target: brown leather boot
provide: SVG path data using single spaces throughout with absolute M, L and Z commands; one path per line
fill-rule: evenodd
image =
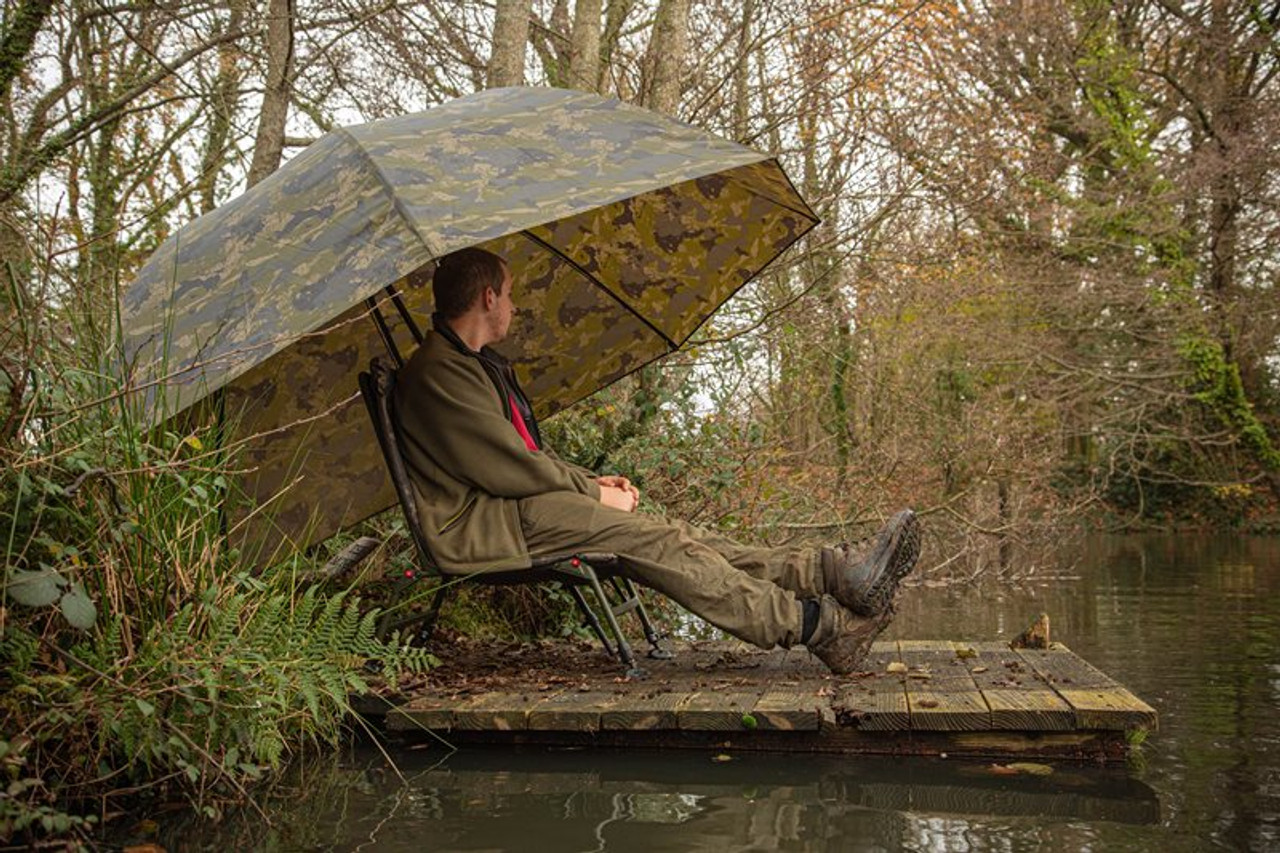
M 915 567 L 920 551 L 920 533 L 917 518 L 911 510 L 903 510 L 892 517 L 877 535 L 864 541 L 860 549 L 843 546 L 822 549 L 821 568 L 827 591 L 848 609 L 859 615 L 872 616 L 885 610 L 892 599 L 899 583 Z
M 864 617 L 853 614 L 830 595 L 824 595 L 820 601 L 818 624 L 806 645 L 810 652 L 817 656 L 834 674 L 843 675 L 855 672 L 869 651 L 873 641 L 891 620 L 893 611 L 889 606 L 874 616 Z

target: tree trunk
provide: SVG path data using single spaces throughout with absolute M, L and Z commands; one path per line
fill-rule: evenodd
M 255 141 L 252 163 L 247 178 L 247 187 L 253 187 L 279 167 L 284 145 L 286 121 L 292 83 L 292 69 L 294 57 L 294 0 L 269 0 L 266 44 L 268 63 L 264 98 Z
M 523 85 L 526 47 L 528 42 L 531 0 L 497 0 L 496 7 L 492 50 L 488 66 L 487 88 L 494 88 Z
M 237 93 L 243 75 L 238 61 L 240 54 L 234 43 L 228 42 L 218 46 L 218 72 L 209 101 L 210 120 L 209 131 L 204 143 L 197 186 L 201 213 L 211 212 L 217 205 L 217 180 L 227 161 L 227 149 L 231 139 L 232 119 L 236 109 Z M 226 32 L 238 32 L 244 25 L 245 4 L 242 0 L 233 0 Z
M 687 50 L 688 36 L 689 0 L 661 0 L 655 18 L 644 65 L 646 76 L 643 88 L 642 103 L 652 109 L 673 116 L 678 112 L 681 93 L 681 74 Z
M 597 92 L 600 84 L 600 55 L 602 0 L 577 0 L 572 30 L 569 75 L 570 88 Z

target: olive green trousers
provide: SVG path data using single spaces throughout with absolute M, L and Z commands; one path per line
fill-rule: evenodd
M 532 557 L 581 551 L 609 552 L 618 555 L 621 574 L 668 597 L 725 632 L 763 649 L 800 643 L 803 620 L 802 599 L 820 596 L 825 592 L 816 549 L 747 547 L 722 535 L 679 521 L 613 509 L 586 495 L 569 492 L 551 492 L 519 500 L 520 519 L 526 543 Z

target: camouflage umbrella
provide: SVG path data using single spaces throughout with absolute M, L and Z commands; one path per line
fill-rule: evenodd
M 126 357 L 153 419 L 169 418 L 219 389 L 253 471 L 244 486 L 250 498 L 271 508 L 254 516 L 258 542 L 268 517 L 275 530 L 269 540 L 294 546 L 317 540 L 395 503 L 358 395 L 356 375 L 382 348 L 367 299 L 403 292 L 405 311 L 392 313 L 389 334 L 403 346 L 413 345 L 404 318 L 430 314 L 429 278 L 433 259 L 463 247 L 480 245 L 509 259 L 522 311 L 503 350 L 513 359 L 540 416 L 547 416 L 680 346 L 719 305 L 818 221 L 774 159 L 663 116 L 594 94 L 542 88 L 513 88 L 485 91 L 420 113 L 338 130 L 321 137 L 255 188 L 176 232 L 156 251 L 122 299 Z

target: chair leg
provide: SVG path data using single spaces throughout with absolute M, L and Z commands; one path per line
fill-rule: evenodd
M 674 658 L 674 653 L 663 647 L 661 642 L 664 637 L 657 631 L 650 618 L 634 583 L 630 578 L 622 577 L 621 581 L 625 591 L 625 595 L 636 602 L 637 615 L 641 623 L 645 637 L 650 644 L 650 648 L 647 654 L 650 659 L 668 660 Z M 620 579 L 614 578 L 615 583 Z
M 444 582 L 435 593 L 423 622 L 417 633 L 417 637 L 420 642 L 425 644 L 433 634 L 435 625 L 440 612 L 445 601 L 452 591 L 452 584 Z
M 435 622 L 445 600 L 452 590 L 452 584 L 446 583 L 436 590 L 426 613 L 406 616 L 396 614 L 395 610 L 406 596 L 409 589 L 416 585 L 421 576 L 416 574 L 411 578 L 402 578 L 397 583 L 387 610 L 379 619 L 375 631 L 375 635 L 379 641 L 385 641 L 393 630 L 416 623 L 422 623 L 414 637 L 419 642 L 425 642 L 433 633 Z
M 590 628 L 602 644 L 609 655 L 613 657 L 617 654 L 607 637 L 601 624 L 593 609 L 589 606 L 580 589 L 575 584 L 565 584 L 569 590 L 583 615 L 586 626 Z
M 619 625 L 613 608 L 595 571 L 584 564 L 588 571 L 588 580 L 604 612 L 605 618 L 617 642 L 617 655 L 627 669 L 627 676 L 638 677 L 645 673 L 637 666 L 634 654 Z

